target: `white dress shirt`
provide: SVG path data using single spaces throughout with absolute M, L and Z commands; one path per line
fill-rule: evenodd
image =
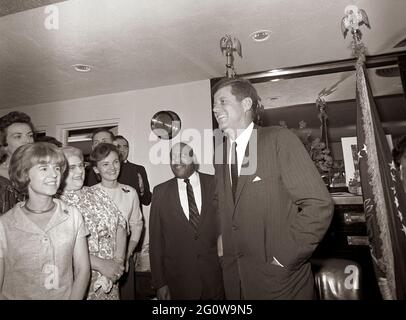
M 231 164 L 232 150 L 232 146 L 233 142 L 236 142 L 237 144 L 236 150 L 237 154 L 238 164 L 238 176 L 240 176 L 241 169 L 246 149 L 248 144 L 254 127 L 254 123 L 252 121 L 247 128 L 234 140 L 229 139 L 229 146 L 228 159 L 230 176 L 230 180 L 232 183 L 231 174 Z
M 195 171 L 189 178 L 191 186 L 192 186 L 195 200 L 197 208 L 200 215 L 202 203 L 201 188 L 199 174 Z M 185 215 L 188 220 L 189 220 L 189 208 L 186 184 L 183 179 L 177 179 L 178 184 L 179 196 L 181 205 L 183 209 Z

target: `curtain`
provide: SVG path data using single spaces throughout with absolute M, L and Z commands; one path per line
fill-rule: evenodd
M 356 72 L 357 133 L 359 166 L 363 194 L 364 208 L 367 220 L 367 227 L 370 246 L 374 267 L 381 293 L 384 299 L 406 299 L 406 201 L 405 192 L 402 187 L 399 175 L 394 165 L 389 147 L 379 117 L 370 86 L 363 58 L 357 60 Z

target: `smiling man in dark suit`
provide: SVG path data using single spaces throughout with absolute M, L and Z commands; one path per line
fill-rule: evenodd
M 226 299 L 311 299 L 315 298 L 313 277 L 309 260 L 315 248 L 323 237 L 329 226 L 332 216 L 332 200 L 315 166 L 301 142 L 290 130 L 278 127 L 261 128 L 252 123 L 256 117 L 259 98 L 255 89 L 249 81 L 241 79 L 223 79 L 213 87 L 214 101 L 213 111 L 220 127 L 227 139 L 215 150 L 215 170 L 223 246 L 223 258 L 222 262 Z
M 224 295 L 221 269 L 217 252 L 217 242 L 219 234 L 219 223 L 214 198 L 215 183 L 213 176 L 197 172 L 197 166 L 192 148 L 185 143 L 177 143 L 171 150 L 171 169 L 176 177 L 155 187 L 153 193 L 150 220 L 150 256 L 153 285 L 157 290 L 157 295 L 159 300 L 180 299 L 222 299 Z

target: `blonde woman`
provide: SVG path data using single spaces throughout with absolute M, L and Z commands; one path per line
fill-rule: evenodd
M 118 281 L 123 273 L 127 234 L 126 229 L 126 221 L 121 213 L 103 190 L 99 189 L 91 189 L 83 186 L 85 172 L 83 155 L 80 149 L 68 146 L 62 149 L 68 163 L 68 173 L 65 179 L 62 193 L 60 198 L 70 205 L 75 206 L 84 217 L 85 223 L 90 232 L 88 243 L 92 273 L 87 299 L 92 300 L 119 300 Z

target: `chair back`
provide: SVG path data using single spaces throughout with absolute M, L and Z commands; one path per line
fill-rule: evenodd
M 316 291 L 320 300 L 361 300 L 361 266 L 356 262 L 351 260 L 331 258 L 331 259 L 318 260 L 312 261 L 312 265 L 315 278 Z

